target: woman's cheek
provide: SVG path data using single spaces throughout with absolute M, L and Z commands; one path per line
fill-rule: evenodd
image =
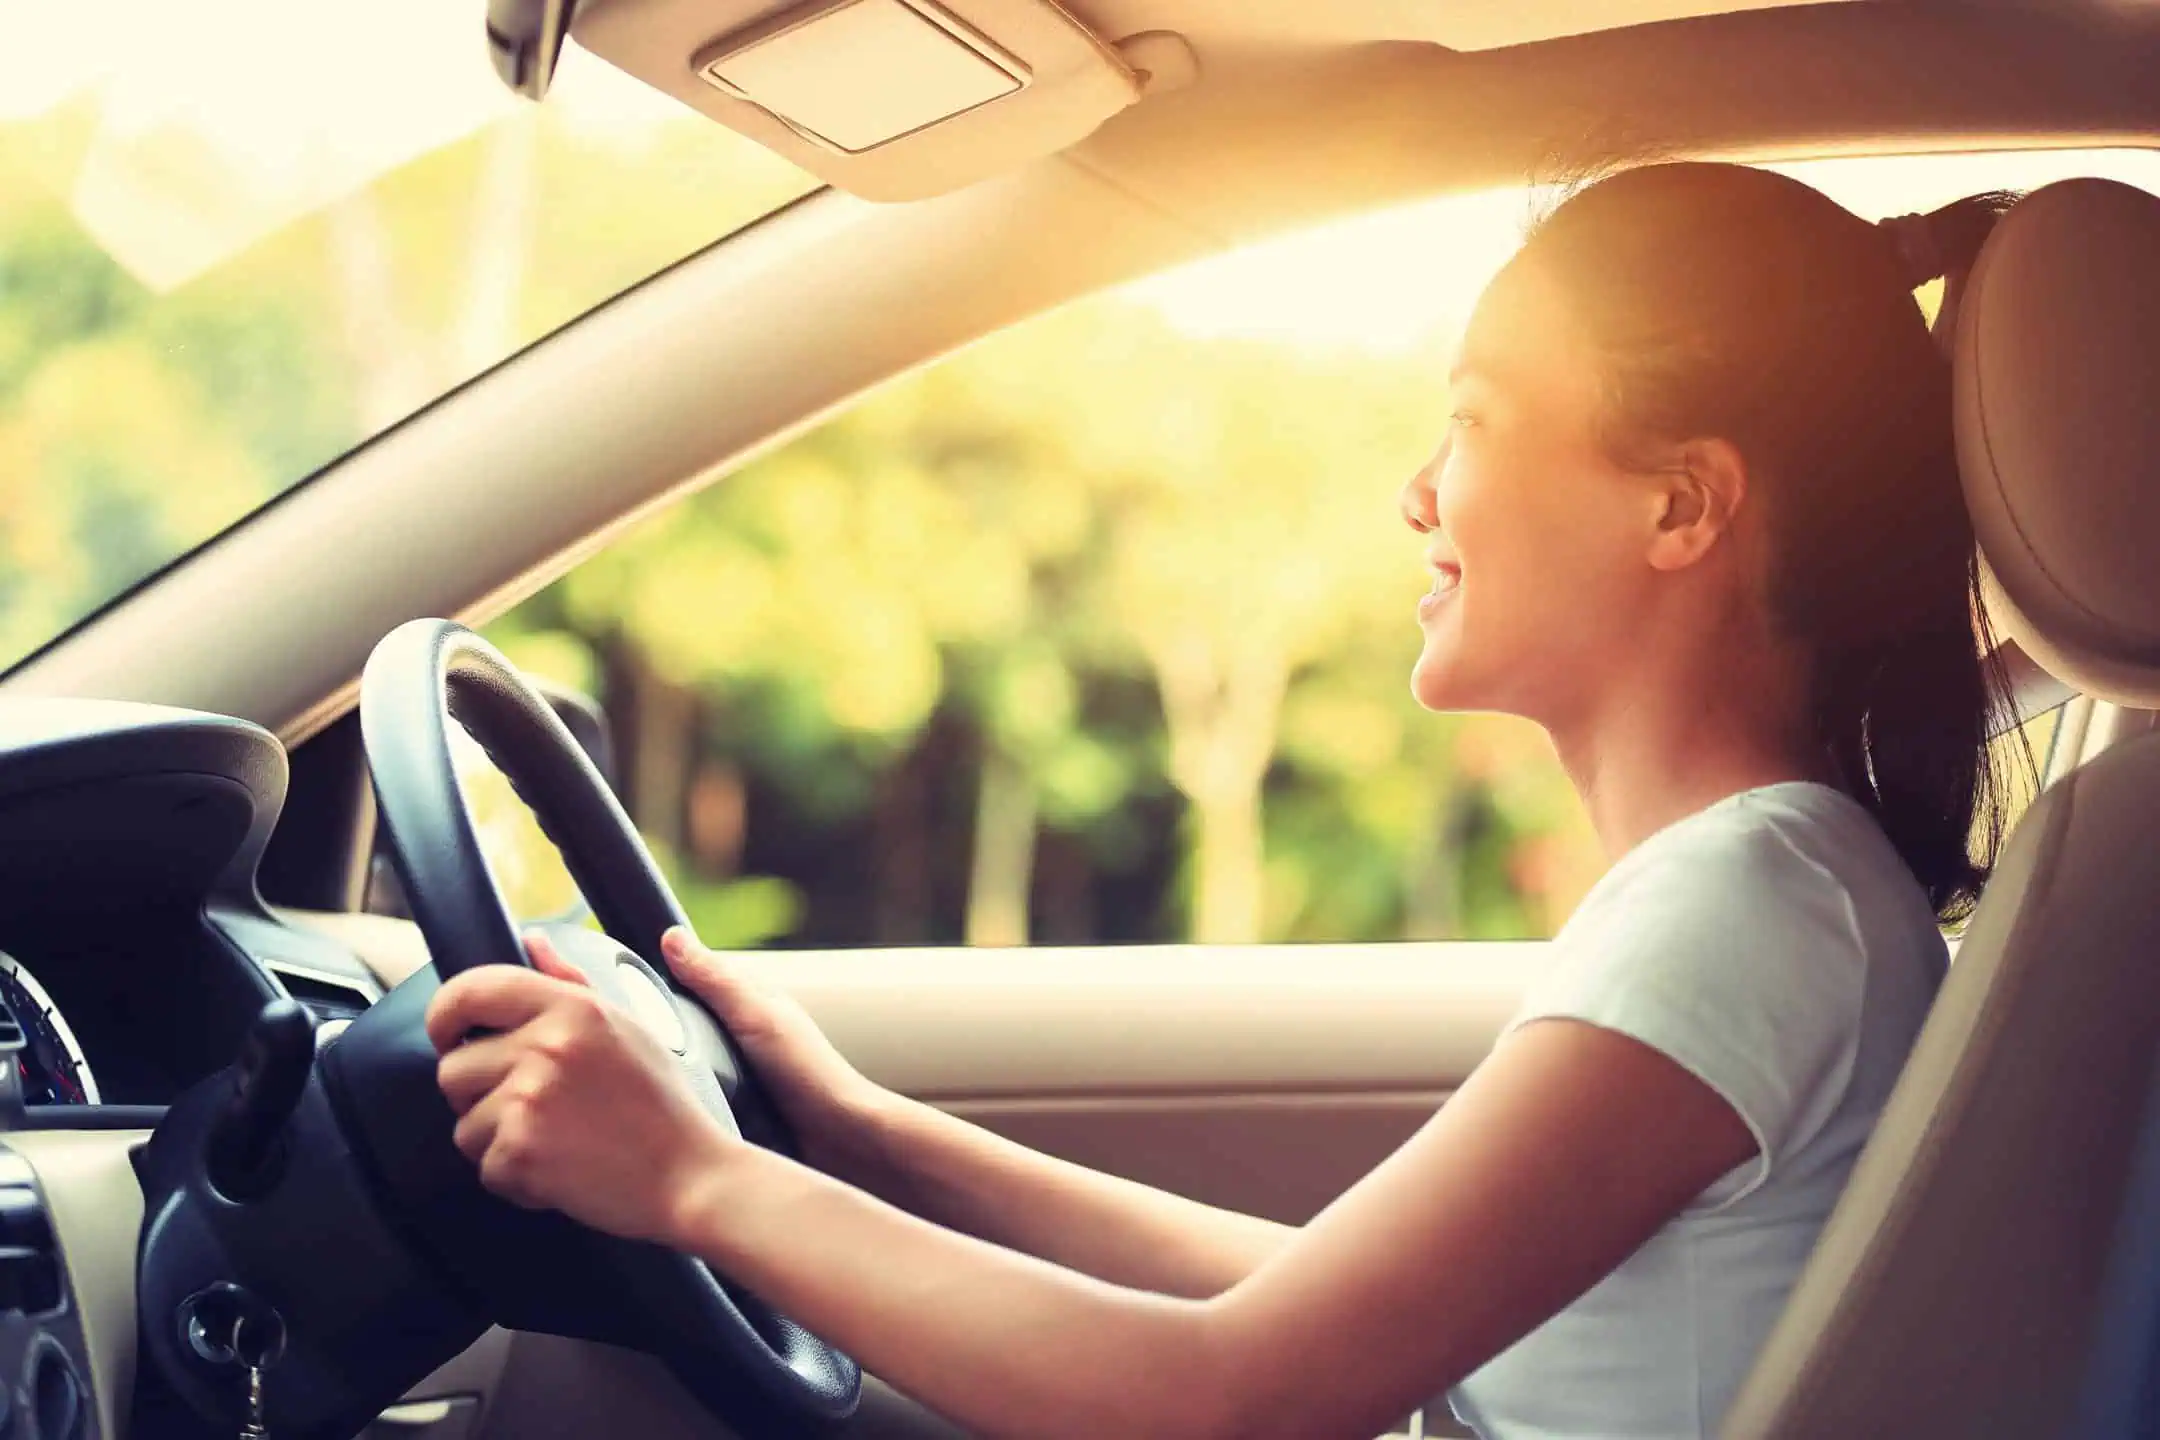
M 1449 654 L 1452 688 L 1464 691 L 1460 703 L 1524 713 L 1536 712 L 1552 670 L 1568 663 L 1587 617 L 1582 613 L 1586 590 L 1596 588 L 1589 554 L 1598 548 L 1588 530 L 1598 523 L 1556 485 L 1554 457 L 1525 452 L 1503 457 L 1496 442 L 1488 452 L 1460 458 L 1451 475 L 1453 509 L 1442 513 L 1463 569 Z M 1535 452 L 1535 444 L 1515 448 Z

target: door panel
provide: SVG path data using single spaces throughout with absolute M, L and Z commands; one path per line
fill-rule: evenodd
M 874 1079 L 1052 1154 L 1216 1204 L 1296 1224 L 1310 1217 L 1409 1136 L 1484 1055 L 1544 957 L 1542 946 L 1518 944 L 887 951 L 757 956 L 756 966 L 798 997 L 845 1054 Z
M 1122 1097 L 1443 1093 L 1481 1060 L 1545 957 L 1536 943 L 1458 944 L 764 952 L 744 959 L 799 998 L 847 1057 L 882 1084 L 936 1104 Z
M 871 1078 L 1050 1153 L 1205 1201 L 1293 1224 L 1308 1219 L 1411 1135 L 1482 1058 L 1546 958 L 1542 945 L 1514 944 L 765 952 L 745 960 L 798 997 L 840 1049 Z M 723 1433 L 695 1410 L 662 1368 L 640 1356 L 543 1337 L 514 1336 L 479 1432 L 485 1437 L 627 1433 L 719 1439 Z M 350 943 L 387 987 L 425 961 L 416 930 L 397 922 L 293 916 Z M 870 1386 L 852 1433 L 870 1440 L 932 1440 L 957 1433 L 884 1386 Z
M 1038 1150 L 1205 1202 L 1288 1224 L 1303 1224 L 1411 1136 L 1445 1098 L 1443 1093 L 1406 1092 L 1199 1097 L 1014 1100 L 950 1103 L 941 1107 Z

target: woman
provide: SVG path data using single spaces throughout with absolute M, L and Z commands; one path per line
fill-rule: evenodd
M 1986 873 L 1968 851 L 1977 816 L 1990 854 L 2000 826 L 1984 742 L 1991 693 L 1975 633 L 1974 547 L 1954 468 L 1947 375 L 1911 289 L 1970 260 L 2001 202 L 1983 198 L 1889 228 L 1867 224 L 1793 179 L 1737 166 L 1673 163 L 1623 172 L 1580 191 L 1541 226 L 1483 296 L 1461 351 L 1448 438 L 1402 496 L 1434 571 L 1412 690 L 1427 708 L 1518 713 L 1548 730 L 1614 864 L 1555 941 L 1555 961 L 1482 1067 L 1412 1140 L 1311 1223 L 1295 1230 L 1209 1208 L 1054 1161 L 878 1089 L 849 1067 L 798 1008 L 676 932 L 666 944 L 675 973 L 731 1025 L 818 1169 L 734 1142 L 697 1108 L 654 1045 L 538 943 L 535 972 L 484 966 L 445 985 L 429 1016 L 461 1148 L 502 1195 L 699 1255 L 929 1406 L 990 1435 L 1370 1437 L 1443 1388 L 1485 1436 L 1711 1436 L 1792 1286 L 1907 1053 L 1947 962 L 1938 923 L 1968 909 Z

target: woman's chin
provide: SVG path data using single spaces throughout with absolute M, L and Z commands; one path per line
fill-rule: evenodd
M 1413 697 L 1419 705 L 1430 711 L 1441 712 L 1473 708 L 1460 683 L 1456 668 L 1447 657 L 1435 655 L 1429 647 L 1414 664 L 1410 680 L 1410 687 Z

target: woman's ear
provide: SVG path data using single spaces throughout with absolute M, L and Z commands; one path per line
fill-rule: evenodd
M 1697 439 L 1677 445 L 1668 463 L 1652 473 L 1656 521 L 1648 557 L 1654 569 L 1679 570 L 1700 561 L 1731 529 L 1748 493 L 1746 466 L 1736 447 L 1721 439 Z

